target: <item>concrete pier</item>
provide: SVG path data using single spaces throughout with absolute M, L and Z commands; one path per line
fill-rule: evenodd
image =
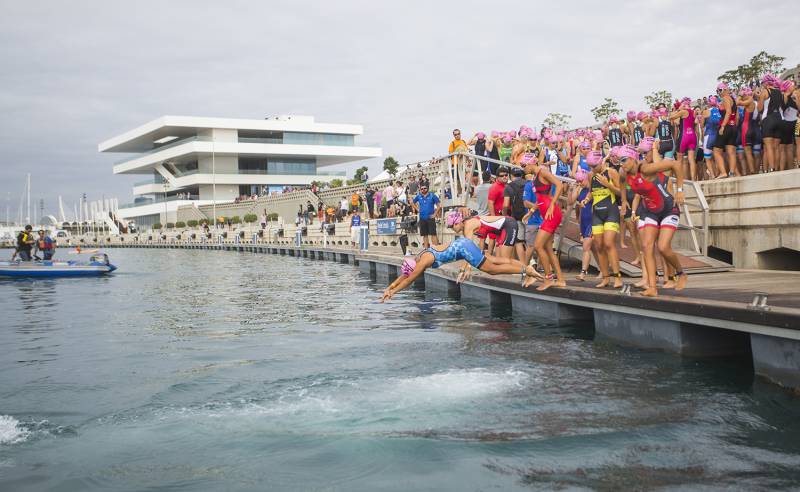
M 800 390 L 800 341 L 755 334 L 750 334 L 754 370 L 756 374 L 783 386 Z

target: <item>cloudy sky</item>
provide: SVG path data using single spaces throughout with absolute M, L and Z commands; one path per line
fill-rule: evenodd
M 46 213 L 54 213 L 59 193 L 69 205 L 84 191 L 92 199 L 115 196 L 123 203 L 132 200 L 130 187 L 136 177 L 112 175 L 111 166 L 117 155 L 97 153 L 97 143 L 164 114 L 258 118 L 279 114 L 310 114 L 319 121 L 364 124 L 362 143 L 376 143 L 402 163 L 445 153 L 453 126 L 467 133 L 538 125 L 548 111 L 572 114 L 574 124 L 591 124 L 590 109 L 608 96 L 617 99 L 625 110 L 643 108 L 643 97 L 656 89 L 670 89 L 676 96 L 709 94 L 719 74 L 748 60 L 760 50 L 787 57 L 786 66 L 800 64 L 800 45 L 791 40 L 798 27 L 798 17 L 779 4 L 749 1 L 702 2 L 678 0 L 521 2 L 340 1 L 71 1 L 3 0 L 0 21 L 0 150 L 0 196 L 15 217 L 26 173 L 32 173 L 34 199 L 45 198 Z M 378 173 L 381 163 L 371 163 L 372 176 Z

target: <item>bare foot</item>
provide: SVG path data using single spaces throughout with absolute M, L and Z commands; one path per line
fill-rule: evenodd
M 631 265 L 635 266 L 639 266 L 641 261 L 640 258 L 637 257 L 637 258 L 632 261 L 631 260 Z
M 603 288 L 607 286 L 610 282 L 609 277 L 605 277 L 601 282 L 595 285 L 596 288 Z
M 537 287 L 536 291 L 544 291 L 553 286 L 554 284 L 553 280 L 549 279 L 546 279 L 541 286 Z
M 667 289 L 671 289 L 675 287 L 675 282 L 672 280 L 668 280 L 664 282 L 663 287 L 663 288 Z
M 536 283 L 536 278 L 532 276 L 526 276 L 526 277 L 522 285 L 523 288 L 527 288 L 531 286 Z
M 556 281 L 554 286 L 557 287 L 562 288 L 566 288 L 567 286 L 566 282 L 563 280 L 559 280 L 561 281 Z
M 643 296 L 650 297 L 657 297 L 657 292 L 656 288 L 652 287 L 651 287 L 639 293 Z
M 685 273 L 682 274 L 677 277 L 677 284 L 675 288 L 677 290 L 682 290 L 685 288 L 688 281 L 688 275 Z
M 647 285 L 645 280 L 641 280 L 641 281 L 635 283 L 634 286 L 634 287 L 639 288 L 641 289 L 646 287 L 646 285 Z
M 623 243 L 620 243 L 620 248 L 623 249 L 627 249 L 627 245 Z
M 585 277 L 587 272 L 583 271 L 581 271 L 581 273 L 575 278 L 580 281 L 585 281 Z
M 623 286 L 623 282 L 622 278 L 617 276 L 616 278 L 615 276 L 613 287 L 616 288 L 620 288 Z

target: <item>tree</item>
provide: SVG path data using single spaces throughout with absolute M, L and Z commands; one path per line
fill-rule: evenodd
M 236 216 L 231 217 L 231 223 L 234 224 L 239 224 L 241 223 L 241 219 L 238 215 Z
M 337 188 L 341 187 L 345 184 L 344 183 L 342 179 L 337 178 L 332 180 L 329 183 L 330 188 Z
M 783 69 L 783 64 L 785 57 L 768 54 L 766 51 L 762 51 L 753 56 L 747 64 L 739 65 L 737 68 L 726 71 L 718 77 L 719 82 L 724 82 L 735 88 L 749 86 L 762 78 L 765 74 L 772 73 L 778 75 Z
M 362 166 L 355 171 L 353 180 L 354 179 L 356 182 L 356 184 L 366 181 L 365 177 L 368 171 L 368 167 L 366 166 Z
M 659 90 L 661 91 L 656 91 L 649 95 L 644 98 L 645 103 L 648 108 L 654 108 L 658 107 L 662 103 L 668 107 L 668 108 L 672 106 L 673 97 L 672 93 L 666 90 Z
M 247 223 L 252 223 L 257 222 L 258 218 L 256 214 L 245 214 L 243 218 L 244 222 Z
M 572 118 L 571 115 L 559 113 L 549 113 L 545 118 L 543 122 L 543 127 L 550 128 L 556 130 L 561 130 L 566 128 Z
M 599 123 L 605 122 L 611 115 L 619 115 L 621 111 L 617 102 L 610 98 L 605 98 L 603 104 L 590 110 L 596 121 Z
M 199 223 L 197 220 L 192 219 L 187 221 L 187 225 L 191 228 L 197 227 Z
M 383 169 L 388 172 L 390 176 L 394 177 L 398 170 L 399 164 L 393 157 L 389 156 L 384 161 L 383 165 Z

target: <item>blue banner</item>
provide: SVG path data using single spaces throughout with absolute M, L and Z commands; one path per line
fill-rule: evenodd
M 397 230 L 397 223 L 395 218 L 391 218 L 387 219 L 377 219 L 377 234 L 396 234 Z

